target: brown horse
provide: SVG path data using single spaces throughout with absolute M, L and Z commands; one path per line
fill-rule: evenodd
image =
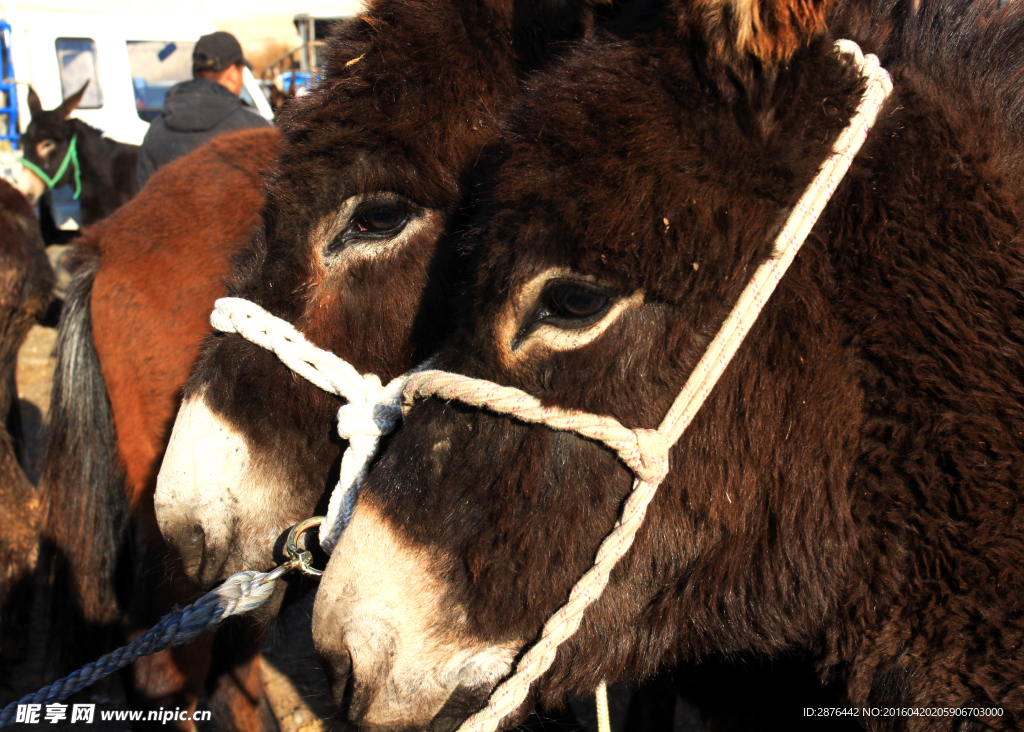
M 44 110 L 35 91 L 29 88 L 28 102 L 31 118 L 22 140 L 25 159 L 44 172 L 50 181 L 44 181 L 34 170 L 31 179 L 34 184 L 28 194 L 33 203 L 49 189 L 67 185 L 80 188 L 81 216 L 83 225 L 88 225 L 106 217 L 133 197 L 135 169 L 139 147 L 105 138 L 101 131 L 71 116 L 80 103 L 88 85 L 88 80 L 80 90 L 67 98 L 55 110 Z
M 179 580 L 156 525 L 153 506 L 155 480 L 183 384 L 197 357 L 213 301 L 222 294 L 232 258 L 257 227 L 262 203 L 260 171 L 272 165 L 280 144 L 277 130 L 259 130 L 227 134 L 158 172 L 140 195 L 110 217 L 84 231 L 76 246 L 78 269 L 67 298 L 60 327 L 48 441 L 41 468 L 41 488 L 49 508 L 44 530 L 45 547 L 53 558 L 53 601 L 47 643 L 60 671 L 90 660 L 120 644 L 126 631 L 145 629 L 175 604 L 194 596 L 194 589 Z M 212 706 L 222 726 L 253 729 L 273 727 L 259 681 L 255 640 L 224 644 L 214 663 L 210 637 L 184 647 L 147 657 L 133 666 L 128 685 L 130 702 L 137 708 L 156 706 L 193 708 L 207 678 Z
M 670 469 L 631 548 L 531 696 L 551 704 L 606 679 L 642 677 L 668 661 L 775 659 L 799 651 L 814 659 L 821 678 L 841 683 L 849 713 L 872 730 L 1016 730 L 1024 726 L 1024 296 L 1019 120 L 1024 109 L 1024 10 L 969 0 L 923 3 L 915 16 L 902 5 L 785 0 L 761 3 L 667 0 L 664 28 L 637 44 L 596 36 L 537 79 L 503 136 L 506 157 L 487 196 L 472 242 L 475 272 L 460 328 L 433 366 L 522 389 L 549 405 L 612 416 L 630 428 L 656 428 L 756 267 L 771 254 L 776 235 L 863 96 L 865 81 L 833 40 L 847 37 L 879 55 L 895 86 L 862 150 L 728 369 L 670 455 Z M 352 720 L 378 732 L 451 724 L 451 698 L 477 708 L 591 564 L 631 490 L 634 473 L 602 443 L 439 399 L 417 400 L 367 481 L 317 594 L 313 636 Z
M 23 195 L 5 181 L 0 181 L 0 413 L 3 417 L 0 427 L 0 563 L 0 687 L 12 683 L 10 672 L 27 656 L 34 567 L 38 551 L 38 533 L 42 515 L 42 501 L 19 465 L 15 444 L 19 431 L 18 407 L 15 373 L 17 353 L 37 316 L 44 312 L 50 301 L 55 276 L 45 255 L 41 233 L 33 209 Z

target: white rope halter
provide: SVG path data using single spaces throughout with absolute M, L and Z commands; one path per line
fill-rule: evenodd
M 341 475 L 321 531 L 321 546 L 330 554 L 349 519 L 381 436 L 394 430 L 401 415 L 399 399 L 435 396 L 489 409 L 518 419 L 584 435 L 611 447 L 637 476 L 618 523 L 599 548 L 593 566 L 572 589 L 569 599 L 546 623 L 539 640 L 522 658 L 514 674 L 494 690 L 486 707 L 463 723 L 458 732 L 491 732 L 524 701 L 531 684 L 552 665 L 558 646 L 576 632 L 586 608 L 601 596 L 612 568 L 631 546 L 658 487 L 668 471 L 668 455 L 719 378 L 795 256 L 862 145 L 893 85 L 875 55 L 864 55 L 854 41 L 842 40 L 836 42 L 837 52 L 850 55 L 868 85 L 852 121 L 836 140 L 831 154 L 795 206 L 776 241 L 773 256 L 759 267 L 657 430 L 626 428 L 613 418 L 554 407 L 543 407 L 537 399 L 516 389 L 443 371 L 414 371 L 396 378 L 384 387 L 376 375 L 362 375 L 342 359 L 309 343 L 293 326 L 248 301 L 237 298 L 220 298 L 210 319 L 214 329 L 235 333 L 275 353 L 286 366 L 321 388 L 350 401 L 338 410 L 338 435 L 350 442 L 342 461 Z
M 271 314 L 256 304 L 241 298 L 222 298 L 215 301 L 216 308 L 211 315 L 212 327 L 226 333 L 237 333 L 251 342 L 273 352 L 288 367 L 323 390 L 348 400 L 339 408 L 337 429 L 340 437 L 349 443 L 343 455 L 338 483 L 331 495 L 327 513 L 320 529 L 320 545 L 326 553 L 331 554 L 351 516 L 360 487 L 365 479 L 369 464 L 375 454 L 381 437 L 393 431 L 401 419 L 400 399 L 409 375 L 399 376 L 384 387 L 379 377 L 373 374 L 362 375 L 350 364 L 332 353 L 314 346 L 293 325 Z
M 838 52 L 851 55 L 868 85 L 852 121 L 836 140 L 831 154 L 795 206 L 776 241 L 773 256 L 759 267 L 657 430 L 626 428 L 613 418 L 573 410 L 542 406 L 536 398 L 519 390 L 456 374 L 429 370 L 410 375 L 405 401 L 432 396 L 454 400 L 555 429 L 575 432 L 609 446 L 637 476 L 618 523 L 599 546 L 593 567 L 573 586 L 568 601 L 544 625 L 540 638 L 521 659 L 515 673 L 493 691 L 486 707 L 464 722 L 458 732 L 491 732 L 524 701 L 531 684 L 552 665 L 559 645 L 572 636 L 582 621 L 584 611 L 601 596 L 613 567 L 631 546 L 658 487 L 668 471 L 668 452 L 681 436 L 720 377 L 811 230 L 862 145 L 892 87 L 891 79 L 874 55 L 865 56 L 854 42 L 842 39 L 836 43 Z

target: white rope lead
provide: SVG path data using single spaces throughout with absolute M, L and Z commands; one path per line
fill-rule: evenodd
M 611 732 L 610 716 L 608 703 L 607 686 L 606 682 L 602 681 L 595 691 L 596 714 L 598 727 L 598 732 Z

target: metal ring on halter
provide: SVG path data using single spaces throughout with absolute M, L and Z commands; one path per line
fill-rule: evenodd
M 286 564 L 308 575 L 319 577 L 323 575 L 324 570 L 320 570 L 311 566 L 312 560 L 312 555 L 310 551 L 299 548 L 297 544 L 299 537 L 305 532 L 315 527 L 319 527 L 324 520 L 324 516 L 314 516 L 295 525 L 289 532 L 284 549 L 285 553 L 289 560 Z

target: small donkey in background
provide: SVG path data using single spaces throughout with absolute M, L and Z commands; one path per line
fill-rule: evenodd
M 80 104 L 88 85 L 89 81 L 54 110 L 44 110 L 34 89 L 29 88 L 28 101 L 31 120 L 23 137 L 24 153 L 23 163 L 33 172 L 31 189 L 23 192 L 34 203 L 49 189 L 71 184 L 81 204 L 81 225 L 86 225 L 107 217 L 133 196 L 138 147 L 104 137 L 102 132 L 79 119 L 72 119 L 71 115 Z

